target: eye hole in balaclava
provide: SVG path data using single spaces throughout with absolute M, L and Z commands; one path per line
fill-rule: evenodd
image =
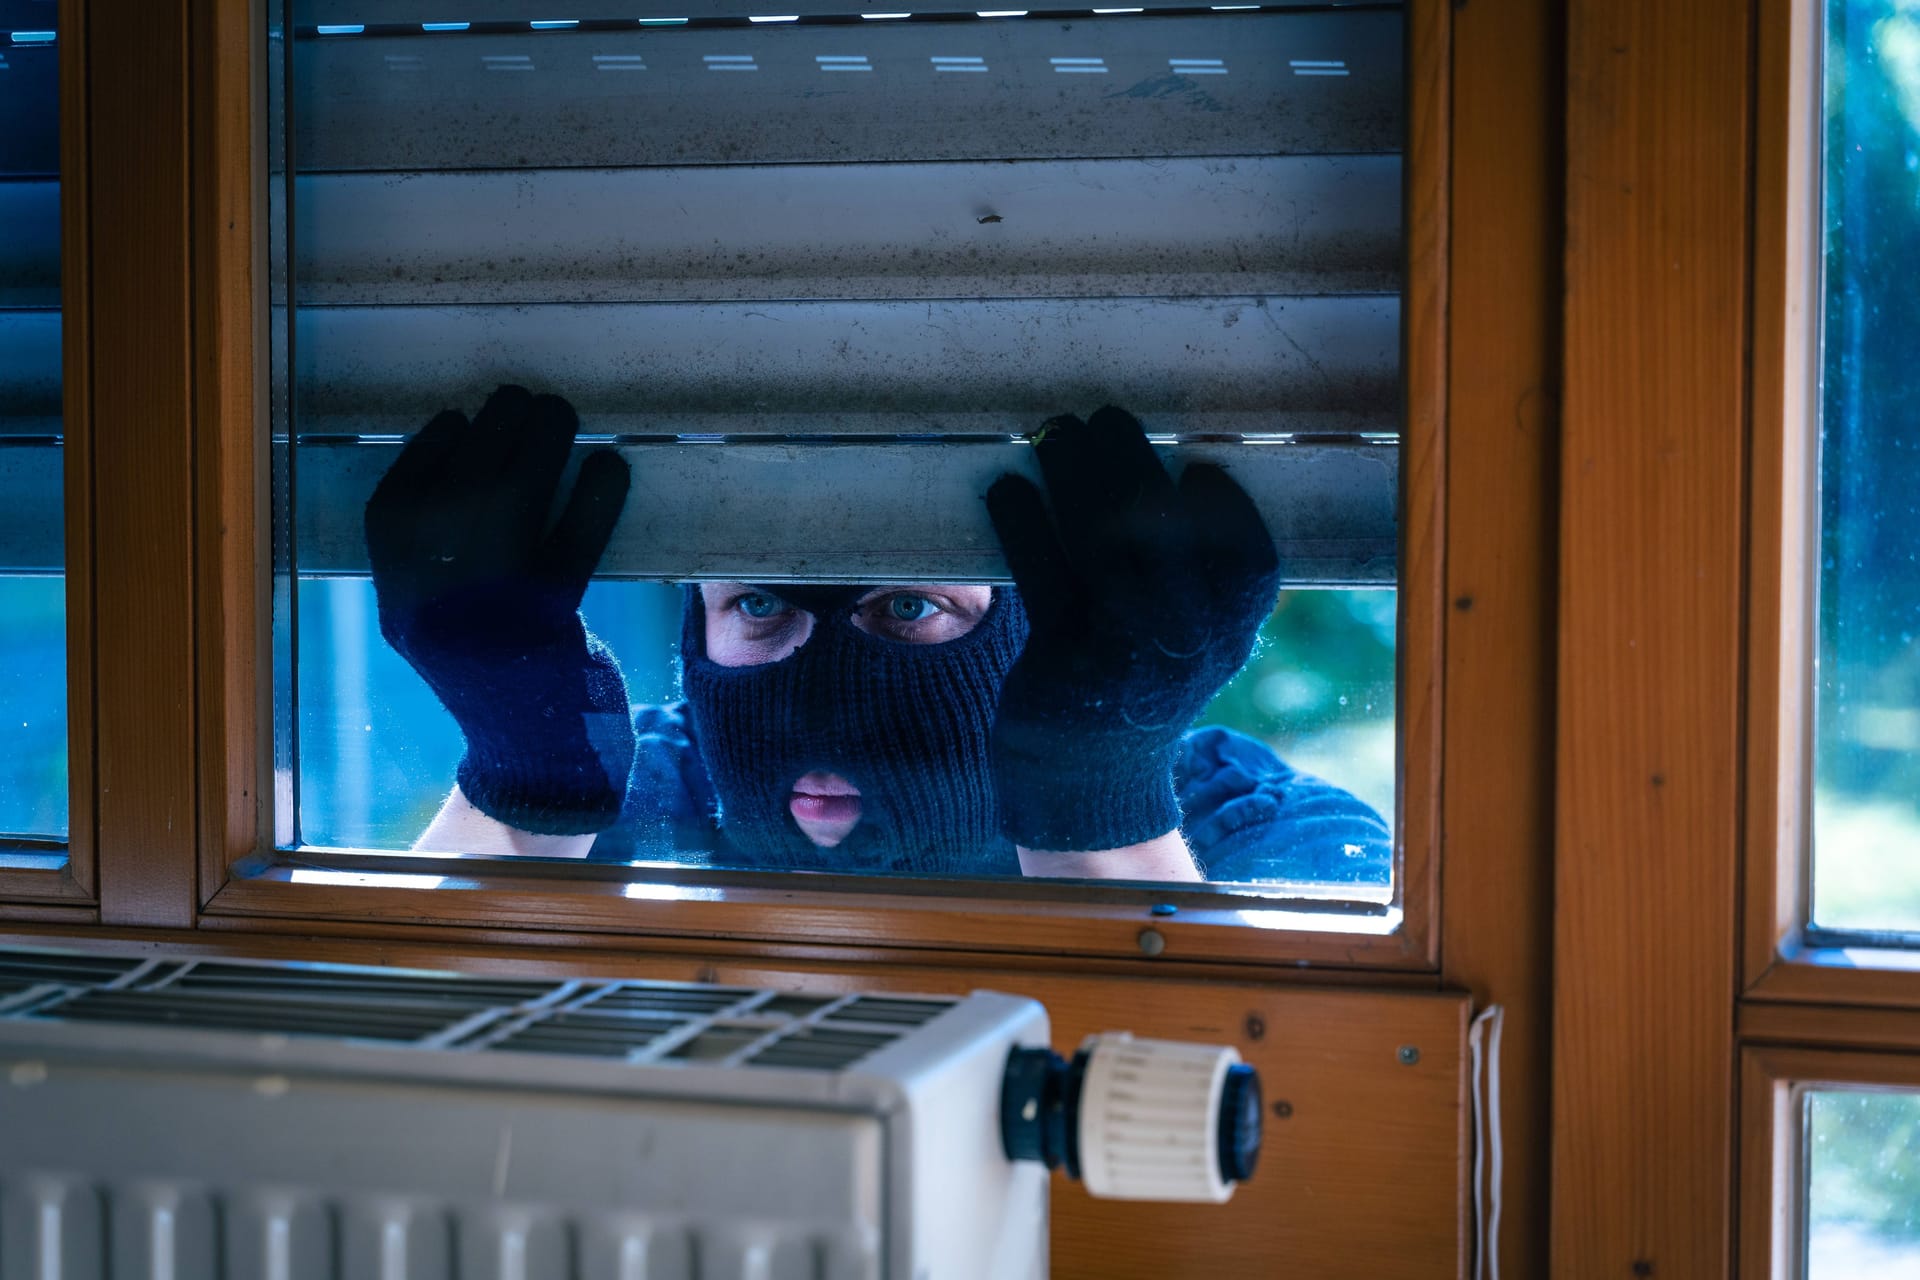
M 996 587 L 986 613 L 968 633 L 940 643 L 913 643 L 863 631 L 852 621 L 858 602 L 871 587 L 785 584 L 757 587 L 813 614 L 814 626 L 806 642 L 777 662 L 726 667 L 707 657 L 705 611 L 697 584 L 685 587 L 681 651 L 683 683 L 701 753 L 720 803 L 720 824 L 727 841 L 755 865 L 797 869 L 937 875 L 1018 874 L 1014 849 L 1001 833 L 988 747 L 1001 685 L 1027 637 L 1027 617 L 1012 587 Z M 861 816 L 853 831 L 833 848 L 818 848 L 800 831 L 787 807 L 795 781 L 812 771 L 838 773 L 860 790 Z

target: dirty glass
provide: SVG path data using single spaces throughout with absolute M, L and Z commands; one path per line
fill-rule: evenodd
M 20 838 L 63 841 L 68 831 L 65 604 L 63 576 L 58 77 L 54 0 L 0 0 L 0 853 Z
M 1901 277 L 1920 252 L 1920 8 L 1893 0 L 1833 0 L 1829 7 L 1826 63 L 1824 381 L 1820 450 L 1820 522 L 1813 918 L 1816 925 L 1838 930 L 1920 932 L 1920 433 L 1915 430 L 1912 407 L 1920 403 L 1920 367 L 1912 356 L 1920 325 L 1920 295 Z
M 273 7 L 276 810 L 283 845 L 932 876 L 1169 872 L 1384 903 L 1392 895 L 1404 94 L 1399 6 L 1295 5 L 877 13 L 803 0 L 772 16 L 732 0 L 688 12 L 647 0 L 621 19 L 532 19 L 490 2 L 459 16 L 439 5 L 300 0 Z
M 1859 1277 L 1920 1275 L 1920 1093 L 1884 1091 L 1824 1090 L 1809 1092 L 1805 1099 L 1806 1239 L 1805 1280 L 1855 1280 Z

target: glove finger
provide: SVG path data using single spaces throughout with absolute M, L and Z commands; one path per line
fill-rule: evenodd
M 1223 567 L 1252 576 L 1272 575 L 1280 568 L 1277 551 L 1262 516 L 1249 494 L 1220 467 L 1209 463 L 1193 463 L 1184 470 L 1179 483 L 1181 502 L 1197 541 L 1207 551 L 1209 559 Z
M 1097 411 L 1088 423 L 1069 416 L 1053 419 L 1035 447 L 1051 500 L 1065 536 L 1077 546 L 1080 532 L 1124 518 L 1162 510 L 1174 491 L 1170 479 L 1138 422 L 1123 410 L 1108 406 Z
M 566 588 L 577 602 L 608 544 L 623 509 L 630 483 L 630 467 L 613 449 L 601 448 L 591 453 L 582 464 L 567 504 L 545 546 L 544 564 L 549 580 Z
M 1008 474 L 995 481 L 984 499 L 1004 556 L 1033 628 L 1042 631 L 1051 630 L 1074 593 L 1075 577 L 1063 551 L 1040 489 L 1024 477 Z
M 512 449 L 503 459 L 502 481 L 511 485 L 521 502 L 523 521 L 536 533 L 544 529 L 577 433 L 578 419 L 571 405 L 562 397 L 540 394 L 531 400 L 527 416 L 512 442 Z
M 469 425 L 465 415 L 451 408 L 440 413 L 412 435 L 377 484 L 364 509 L 363 529 L 377 586 L 391 583 L 390 568 L 408 555 L 423 505 L 421 495 L 433 486 Z
M 467 431 L 463 433 L 442 472 L 440 490 L 462 496 L 478 494 L 495 481 L 512 451 L 529 413 L 532 397 L 525 388 L 515 385 L 501 385 L 491 394 Z
M 376 493 L 413 489 L 427 483 L 443 468 L 469 426 L 467 417 L 457 409 L 446 409 L 434 417 L 409 438 L 377 486 Z

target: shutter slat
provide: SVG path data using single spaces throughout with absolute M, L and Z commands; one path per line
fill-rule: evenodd
M 1401 160 L 1391 156 L 923 164 L 748 166 L 646 169 L 309 175 L 298 182 L 298 288 L 302 305 L 461 304 L 691 300 L 1274 295 L 1398 292 L 1401 272 Z M 0 246 L 0 289 L 8 280 L 6 248 Z
M 660 443 L 619 445 L 633 470 L 634 487 L 599 572 L 610 577 L 723 580 L 933 581 L 1002 582 L 1007 574 L 980 497 L 997 476 L 1013 470 L 1035 475 L 1029 446 L 1015 443 L 820 444 L 752 445 Z M 1394 575 L 1398 452 L 1391 444 L 1272 444 L 1251 445 L 1186 444 L 1161 447 L 1175 472 L 1192 460 L 1216 461 L 1258 501 L 1279 549 L 1283 570 L 1292 585 L 1391 585 Z M 364 501 L 399 449 L 394 442 L 302 445 L 297 465 L 297 557 L 304 574 L 365 573 L 362 515 Z
M 460 307 L 301 308 L 296 321 L 296 424 L 301 434 L 408 434 L 449 403 L 475 409 L 495 384 L 512 381 L 565 393 L 581 413 L 585 431 L 617 435 L 1024 435 L 1061 411 L 1087 412 L 1107 401 L 1127 406 L 1153 431 L 1177 435 L 1390 433 L 1398 430 L 1399 303 L 1393 296 L 1144 298 L 698 303 Z
M 664 29 L 301 39 L 295 44 L 295 156 L 302 172 L 740 164 L 1377 153 L 1401 150 L 1403 86 L 1399 12 L 1321 11 L 1075 20 Z M 1056 70 L 1055 57 L 1098 58 L 1105 73 L 1070 74 Z M 827 73 L 818 59 L 864 57 L 871 73 Z
M 58 308 L 60 301 L 59 222 L 59 185 L 52 179 L 17 180 L 0 177 L 0 309 L 29 308 Z M 4 391 L 0 391 L 0 402 L 4 402 Z
M 0 444 L 6 436 L 59 434 L 61 427 L 61 313 L 56 309 L 30 309 L 22 310 L 0 310 Z
M 841 16 L 863 12 L 912 11 L 916 16 L 947 15 L 971 18 L 984 6 L 977 0 L 965 4 L 946 0 L 905 4 L 850 4 L 848 0 L 692 0 L 621 0 L 617 3 L 576 3 L 559 6 L 585 25 L 617 21 L 632 23 L 644 18 L 682 17 L 738 19 L 753 15 Z M 425 23 L 520 24 L 548 17 L 554 6 L 531 5 L 524 0 L 385 0 L 373 7 L 360 0 L 296 0 L 293 13 L 296 27 L 305 30 L 320 25 L 376 24 L 372 30 Z M 1262 7 L 1268 10 L 1325 8 L 1327 0 L 1268 0 Z M 1049 15 L 1084 16 L 1089 10 L 1051 6 L 1029 11 Z M 1157 10 L 1205 10 L 1206 4 L 1143 6 L 1150 15 Z M 1349 6 L 1362 9 L 1400 9 L 1399 3 L 1362 3 Z

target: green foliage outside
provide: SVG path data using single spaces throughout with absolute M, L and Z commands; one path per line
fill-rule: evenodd
M 1347 788 L 1392 821 L 1395 792 L 1395 636 L 1397 591 L 1384 589 L 1306 589 L 1284 592 L 1263 627 L 1252 659 L 1204 712 L 1199 723 L 1226 725 L 1268 742 L 1292 765 Z

